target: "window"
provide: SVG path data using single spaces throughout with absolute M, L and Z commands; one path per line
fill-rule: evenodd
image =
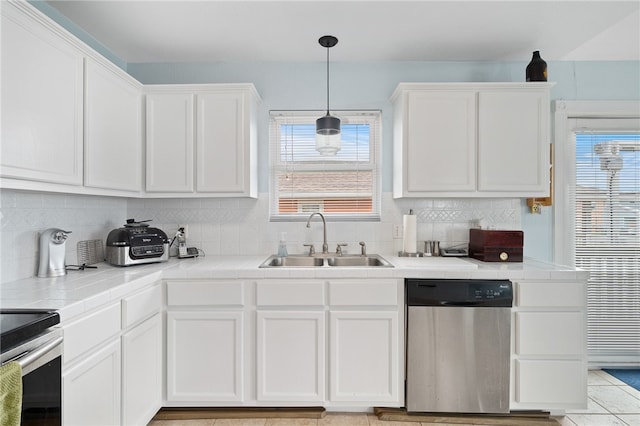
M 270 220 L 306 219 L 311 212 L 322 212 L 328 220 L 380 220 L 380 185 L 379 154 L 381 128 L 379 111 L 349 112 L 331 111 L 341 119 L 340 150 L 334 155 L 323 155 L 316 150 L 315 120 L 326 112 L 271 111 L 270 123 Z

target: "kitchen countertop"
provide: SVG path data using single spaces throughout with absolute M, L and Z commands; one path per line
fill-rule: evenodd
M 577 269 L 529 259 L 521 263 L 497 263 L 483 262 L 468 258 L 454 258 L 436 257 L 410 258 L 382 255 L 395 267 L 320 267 L 298 268 L 257 268 L 269 256 L 211 256 L 187 259 L 172 258 L 168 262 L 122 267 L 101 263 L 97 265 L 97 269 L 86 269 L 82 271 L 69 271 L 66 276 L 54 278 L 31 278 L 0 284 L 0 308 L 45 308 L 59 310 L 62 322 L 122 297 L 161 279 L 224 279 L 313 278 L 448 278 L 522 279 L 533 280 L 539 279 L 586 280 L 588 273 Z

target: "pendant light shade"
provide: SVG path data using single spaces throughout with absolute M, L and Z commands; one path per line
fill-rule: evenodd
M 333 36 L 327 35 L 322 37 L 318 40 L 319 44 L 327 49 L 327 108 L 326 115 L 316 120 L 316 150 L 322 155 L 335 155 L 341 149 L 340 132 L 340 119 L 330 115 L 329 106 L 329 49 L 338 43 L 338 39 Z
M 328 114 L 316 120 L 316 133 L 320 135 L 335 135 L 340 133 L 340 119 L 331 115 L 327 113 Z

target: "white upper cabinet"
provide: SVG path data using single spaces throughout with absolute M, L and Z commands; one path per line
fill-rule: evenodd
M 401 83 L 392 96 L 394 108 L 394 197 L 527 197 L 548 196 L 550 187 L 549 180 L 549 91 L 552 84 L 544 83 Z
M 200 196 L 240 197 L 257 197 L 257 144 L 256 111 L 259 98 L 253 84 L 211 84 L 207 85 L 173 85 L 147 86 L 146 190 L 156 196 L 185 195 L 189 193 Z
M 85 91 L 85 186 L 97 188 L 140 192 L 142 177 L 142 100 L 142 86 L 119 69 L 101 64 L 88 58 L 86 62 Z
M 399 170 L 403 175 L 401 180 L 406 183 L 407 192 L 452 191 L 474 191 L 476 187 L 476 152 L 475 145 L 476 123 L 476 92 L 415 91 L 408 94 L 405 115 L 398 118 L 405 120 L 406 126 L 399 122 L 396 129 L 406 132 L 407 150 L 403 165 Z
M 516 90 L 487 90 L 479 93 L 478 142 L 478 191 L 537 194 L 548 195 L 549 187 L 549 127 L 548 122 L 550 114 L 548 89 L 531 90 L 523 88 Z
M 194 157 L 194 101 L 195 95 L 188 93 L 152 93 L 146 95 L 146 192 L 194 192 L 194 175 L 193 171 Z
M 0 176 L 7 178 L 75 185 L 82 185 L 83 135 L 82 119 L 83 107 L 83 55 L 70 41 L 63 31 L 47 20 L 35 21 L 31 8 L 25 4 L 2 1 L 1 5 L 2 11 L 1 33 L 2 45 L 2 139 L 0 161 Z

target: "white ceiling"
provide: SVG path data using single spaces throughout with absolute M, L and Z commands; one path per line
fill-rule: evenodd
M 90 34 L 124 62 L 204 62 L 325 61 L 327 52 L 316 42 L 321 35 L 330 34 L 338 37 L 340 43 L 330 51 L 332 61 L 495 61 L 530 60 L 532 50 L 540 50 L 544 60 L 640 60 L 640 1 L 520 0 L 486 1 L 436 1 L 432 0 L 392 1 L 339 0 L 335 1 L 285 0 L 131 1 L 49 0 L 48 3 Z

